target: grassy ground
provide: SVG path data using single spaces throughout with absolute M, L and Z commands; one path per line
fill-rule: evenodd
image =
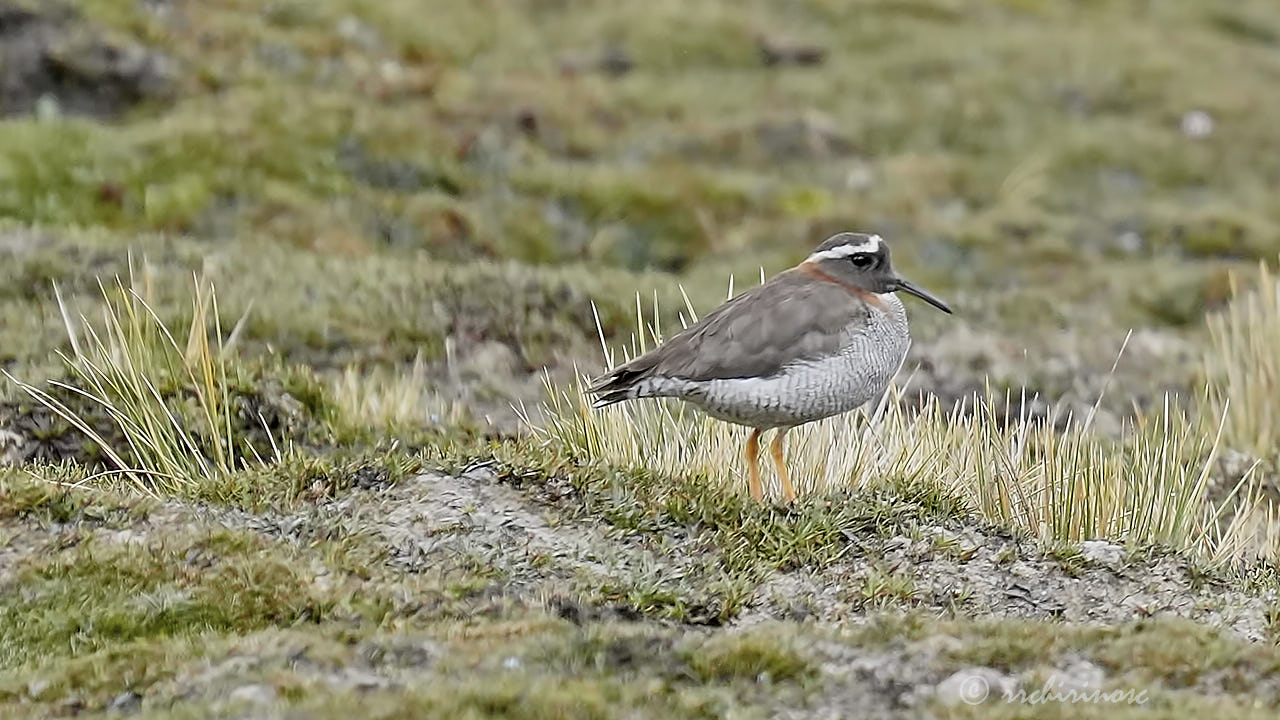
M 1231 4 L 942 0 L 772 3 L 434 2 L 341 0 L 219 3 L 76 0 L 57 12 L 37 2 L 0 0 L 42 70 L 17 78 L 43 100 L 0 121 L 0 367 L 22 381 L 84 381 L 56 353 L 74 356 L 122 277 L 175 333 L 174 353 L 125 377 L 147 377 L 205 458 L 225 428 L 229 463 L 197 481 L 105 474 L 110 454 L 9 381 L 0 390 L 0 716 L 501 717 L 1097 717 L 1266 716 L 1280 699 L 1280 612 L 1274 566 L 1209 564 L 1204 556 L 1124 532 L 1109 542 L 1058 544 L 976 507 L 958 484 L 900 474 L 855 491 L 832 489 L 789 507 L 752 505 L 717 472 L 598 456 L 526 432 L 510 405 L 524 401 L 538 424 L 545 377 L 558 389 L 601 366 L 597 328 L 613 347 L 631 341 L 639 292 L 670 329 L 684 304 L 713 307 L 732 273 L 740 287 L 795 261 L 832 230 L 881 231 L 904 273 L 952 301 L 957 318 L 914 311 L 910 384 L 947 402 L 990 384 L 1042 393 L 1025 412 L 1086 411 L 1111 378 L 1096 424 L 1106 434 L 1208 378 L 1226 389 L 1202 407 L 1233 422 L 1211 471 L 1227 485 L 1258 460 L 1257 482 L 1274 482 L 1279 424 L 1255 399 L 1275 384 L 1256 369 L 1277 312 L 1234 306 L 1235 320 L 1203 321 L 1232 295 L 1229 274 L 1278 257 L 1273 118 L 1280 16 L 1263 0 Z M 1147 690 L 1145 705 L 1004 702 L 998 689 L 1034 691 L 1050 682 L 1085 691 Z M 156 52 L 163 91 L 128 85 L 132 70 L 101 70 L 104 46 Z M 128 462 L 143 457 L 106 408 L 54 391 Z M 215 289 L 226 358 L 191 353 L 189 325 L 213 336 L 193 286 Z M 218 423 L 188 366 L 228 371 Z M 964 701 L 975 676 L 992 692 L 983 705 Z M 1129 328 L 1137 328 L 1113 376 L 1110 368 Z M 85 89 L 125 86 L 108 100 Z

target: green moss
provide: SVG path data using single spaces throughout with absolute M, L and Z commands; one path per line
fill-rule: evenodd
M 678 528 L 706 535 L 721 554 L 724 567 L 732 572 L 748 572 L 764 568 L 823 567 L 849 554 L 849 538 L 868 532 L 891 536 L 918 522 L 937 524 L 965 515 L 960 503 L 936 489 L 924 490 L 909 482 L 846 493 L 804 497 L 786 506 L 763 505 L 695 477 L 659 477 L 640 471 L 619 469 L 564 456 L 551 447 L 515 442 L 477 444 L 465 442 L 433 448 L 431 458 L 447 471 L 480 459 L 496 458 L 500 477 L 507 482 L 533 490 L 567 481 L 579 494 L 572 503 L 577 512 L 594 516 L 625 530 L 659 534 Z
M 1272 222 L 1267 218 L 1227 208 L 1207 208 L 1177 219 L 1169 230 L 1173 240 L 1184 248 L 1187 253 L 1196 257 L 1217 257 L 1243 259 L 1270 259 L 1275 252 L 1274 240 L 1276 229 Z
M 1211 26 L 1228 35 L 1264 45 L 1275 45 L 1280 42 L 1280 34 L 1272 19 L 1245 12 L 1240 12 L 1233 9 L 1217 9 L 1207 14 L 1207 20 Z
M 423 467 L 423 462 L 412 454 L 387 448 L 373 448 L 357 451 L 337 451 L 316 455 L 293 453 L 265 466 L 251 468 L 194 489 L 194 497 L 252 510 L 290 508 L 302 503 L 315 503 L 337 498 L 357 488 L 376 489 L 394 485 Z
M 1064 544 L 1062 545 L 1050 546 L 1046 548 L 1046 555 L 1056 560 L 1059 566 L 1064 572 L 1073 577 L 1080 577 L 1087 567 L 1087 561 L 1078 545 L 1072 544 Z
M 1130 293 L 1137 305 L 1158 321 L 1178 326 L 1201 322 L 1206 313 L 1221 307 L 1231 298 L 1230 272 L 1221 267 L 1209 267 L 1170 272 L 1158 275 L 1147 283 L 1134 287 Z
M 734 178 L 669 166 L 661 166 L 642 173 L 620 173 L 608 168 L 596 168 L 579 173 L 567 173 L 552 165 L 544 174 L 523 177 L 518 186 L 531 193 L 548 195 L 561 202 L 562 211 L 591 226 L 601 227 L 606 232 L 596 235 L 584 254 L 635 269 L 656 267 L 667 270 L 679 270 L 693 259 L 705 253 L 710 244 L 706 224 L 740 213 L 750 201 L 747 192 L 733 183 Z
M 503 718 L 513 720 L 555 720 L 569 717 L 599 720 L 616 717 L 619 707 L 643 707 L 649 704 L 622 684 L 594 679 L 569 679 L 544 677 L 532 674 L 514 674 L 497 678 L 461 679 L 447 687 L 414 689 L 401 693 L 376 693 L 371 696 L 342 695 L 307 699 L 298 705 L 298 710 L 310 717 L 343 718 L 355 713 L 376 720 L 417 717 L 444 718 Z
M 123 692 L 145 693 L 150 689 L 175 677 L 187 663 L 198 662 L 209 649 L 212 640 L 207 635 L 186 638 L 154 639 L 116 643 L 96 651 L 83 653 L 71 658 L 61 657 L 32 665 L 27 672 L 0 672 L 0 709 L 22 707 L 29 712 L 43 704 L 52 712 L 59 700 L 73 698 L 76 703 L 91 709 L 105 708 Z
M 84 479 L 84 470 L 67 464 L 59 466 L 34 467 L 29 474 L 13 468 L 0 468 L 0 518 L 28 518 L 50 523 L 68 523 L 86 521 L 110 527 L 123 527 L 146 518 L 152 510 L 152 503 L 144 499 L 106 492 L 89 492 L 74 489 L 69 485 Z
M 720 635 L 687 649 L 685 655 L 694 676 L 704 682 L 734 680 L 785 682 L 795 682 L 803 680 L 815 673 L 812 665 L 794 646 L 793 636 L 780 627 Z
M 0 173 L 9 179 L 9 191 L 0 197 L 0 215 L 36 222 L 148 229 L 193 230 L 215 198 L 262 196 L 264 188 L 284 183 L 317 200 L 348 189 L 348 181 L 334 158 L 343 119 L 313 106 L 304 111 L 294 103 L 271 101 L 269 108 L 264 97 L 240 95 L 237 120 L 229 123 L 209 123 L 210 108 L 197 101 L 165 118 L 143 121 L 127 128 L 110 128 L 79 120 L 13 123 L 0 144 Z
M 256 249 L 248 242 L 229 255 L 211 276 L 231 323 L 241 315 L 251 300 L 255 308 L 245 324 L 244 339 L 254 350 L 265 344 L 289 362 L 303 362 L 321 368 L 340 368 L 350 364 L 404 364 L 419 358 L 432 364 L 445 361 L 447 341 L 466 348 L 483 341 L 508 344 L 527 369 L 537 368 L 566 356 L 584 356 L 597 346 L 592 304 L 594 300 L 604 331 L 614 338 L 633 326 L 634 300 L 626 290 L 639 287 L 638 278 L 614 272 L 592 272 L 584 268 L 530 268 L 513 264 L 443 263 L 420 257 L 369 256 L 358 258 L 326 258 L 307 253 Z M 669 298 L 676 289 L 669 286 L 664 292 Z
M 86 539 L 75 546 L 28 561 L 16 571 L 16 583 L 4 590 L 0 613 L 0 666 L 11 668 L 41 658 L 92 652 L 122 643 L 159 637 L 188 636 L 204 632 L 247 631 L 275 624 L 313 622 L 329 616 L 335 602 L 317 593 L 304 569 L 291 562 L 289 554 L 251 536 L 225 531 L 175 538 L 162 546 L 139 546 L 125 542 Z
M 1149 693 L 1147 702 L 1130 704 L 1124 699 L 1130 688 L 1120 687 L 1116 696 L 1119 702 L 1075 703 L 1049 703 L 1036 709 L 1034 717 L 1067 720 L 1078 718 L 1085 720 L 1145 720 L 1151 718 L 1174 720 L 1190 713 L 1198 715 L 1220 715 L 1247 720 L 1266 718 L 1272 711 L 1258 707 L 1248 699 L 1205 697 L 1184 698 L 1170 695 L 1151 700 Z M 986 704 L 948 709 L 949 717 L 1009 720 L 1028 717 L 1027 705 L 1023 703 L 1003 703 L 993 700 Z M 1110 692 L 1113 688 L 1104 688 L 1104 692 Z
M 588 600 L 607 607 L 622 608 L 649 617 L 692 625 L 720 626 L 736 618 L 754 595 L 755 578 L 749 573 L 706 568 L 701 572 L 692 570 L 684 572 L 678 577 L 665 577 L 640 571 L 600 583 L 593 583 L 584 591 Z
M 1102 667 L 1110 676 L 1119 676 L 1138 686 L 1184 690 L 1206 681 L 1221 682 L 1225 693 L 1245 694 L 1256 690 L 1256 682 L 1280 669 L 1280 650 L 1269 643 L 1250 643 L 1224 630 L 1212 628 L 1183 619 L 1169 618 L 1139 621 L 1111 627 L 1074 625 L 1006 619 L 968 619 L 940 620 L 918 615 L 882 615 L 853 633 L 853 640 L 875 645 L 917 641 L 936 635 L 947 635 L 957 640 L 945 649 L 943 667 L 955 670 L 974 666 L 989 667 L 1015 674 L 1035 668 L 1053 667 L 1065 657 L 1082 657 Z
M 1136 673 L 1157 677 L 1167 686 L 1173 688 L 1191 687 L 1211 676 L 1223 685 L 1227 693 L 1247 693 L 1252 691 L 1259 678 L 1271 677 L 1280 670 L 1280 654 L 1276 647 L 1263 644 L 1247 645 L 1221 631 L 1185 621 L 1158 621 L 1150 623 L 1141 623 L 1104 633 L 1095 656 L 1102 665 L 1113 672 Z

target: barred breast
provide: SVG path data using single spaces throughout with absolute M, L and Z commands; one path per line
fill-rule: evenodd
M 767 377 L 719 379 L 697 383 L 672 379 L 667 382 L 683 385 L 666 389 L 698 406 L 709 415 L 727 421 L 763 429 L 794 426 L 846 412 L 877 398 L 883 393 L 905 359 L 910 343 L 905 311 L 900 300 L 893 294 L 878 295 L 884 309 L 868 306 L 868 311 L 844 329 L 840 351 L 834 355 L 786 364 L 779 372 Z

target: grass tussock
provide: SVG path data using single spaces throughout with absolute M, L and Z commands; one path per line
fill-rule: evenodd
M 1193 407 L 1168 395 L 1160 406 L 1126 421 L 1118 437 L 1107 437 L 1093 430 L 1093 412 L 1084 418 L 1036 419 L 1017 412 L 1011 397 L 977 396 L 949 408 L 928 397 L 918 411 L 909 409 L 898 390 L 892 387 L 878 405 L 797 428 L 789 436 L 789 467 L 800 492 L 864 491 L 890 483 L 935 486 L 989 521 L 1016 528 L 1051 544 L 1102 538 L 1145 545 L 1158 542 L 1217 564 L 1253 556 L 1280 557 L 1280 528 L 1248 472 L 1224 498 L 1212 499 L 1208 490 L 1225 431 L 1235 419 L 1231 399 L 1244 387 L 1254 391 L 1267 382 L 1275 357 L 1254 367 L 1233 359 L 1267 333 L 1280 339 L 1280 313 L 1248 295 L 1214 326 L 1220 354 L 1240 378 L 1227 377 Z M 661 474 L 699 477 L 730 492 L 745 492 L 744 448 L 748 430 L 708 418 L 677 400 L 648 400 L 593 410 L 581 384 L 569 392 L 551 392 L 544 423 L 535 429 L 573 454 Z M 642 321 L 627 356 L 644 351 L 644 338 L 661 343 L 661 328 Z M 767 462 L 761 464 L 768 478 L 776 481 Z M 612 353 L 605 347 L 606 362 L 612 367 Z
M 340 417 L 359 426 L 393 429 L 443 425 L 451 427 L 461 425 L 466 417 L 466 410 L 460 403 L 446 399 L 428 379 L 425 363 L 420 354 L 406 373 L 385 370 L 363 371 L 348 367 L 330 383 L 330 394 Z
M 228 360 L 244 318 L 228 335 L 224 335 L 213 288 L 196 277 L 191 294 L 191 315 L 184 334 L 176 336 L 153 309 L 150 272 L 145 264 L 138 273 L 131 272 L 128 284 L 118 278 L 113 284 L 99 284 L 102 301 L 102 322 L 96 325 L 70 309 L 58 295 L 59 306 L 73 353 L 58 353 L 69 379 L 49 381 L 48 390 L 4 374 L 30 397 L 84 434 L 104 455 L 110 467 L 98 476 L 119 476 L 147 494 L 178 490 L 225 476 L 250 465 L 264 462 L 261 453 L 237 431 L 241 426 L 233 400 L 234 370 Z M 273 444 L 265 451 L 278 457 L 282 450 Z
M 1280 457 L 1280 406 L 1274 401 L 1280 389 L 1280 283 L 1265 264 L 1260 264 L 1256 280 L 1251 290 L 1241 291 L 1237 277 L 1232 277 L 1232 289 L 1236 299 L 1225 310 L 1210 317 L 1208 322 L 1211 344 L 1204 358 L 1204 373 L 1212 382 L 1213 391 L 1209 397 L 1209 410 L 1226 418 L 1224 440 L 1229 447 L 1262 458 Z

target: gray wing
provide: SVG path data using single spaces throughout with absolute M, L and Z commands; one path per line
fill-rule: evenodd
M 773 375 L 790 363 L 834 354 L 842 346 L 842 331 L 860 315 L 870 313 L 861 299 L 836 284 L 816 282 L 792 272 L 787 272 L 728 301 L 694 325 L 649 353 L 600 378 L 592 387 L 593 392 L 616 392 L 648 376 L 674 377 L 696 381 Z

